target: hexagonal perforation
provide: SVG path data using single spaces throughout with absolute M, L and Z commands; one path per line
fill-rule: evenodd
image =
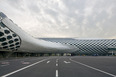
M 103 54 L 108 52 L 108 48 L 109 46 L 113 46 L 116 47 L 116 39 L 111 39 L 113 40 L 109 39 L 96 39 L 92 40 L 90 39 L 86 40 L 76 39 L 71 40 L 73 39 L 67 40 L 66 38 L 65 40 L 59 39 L 55 39 L 51 38 L 53 39 L 46 38 L 42 38 L 42 39 L 47 41 L 56 42 L 69 45 L 77 47 L 79 50 L 78 49 L 76 53 L 79 54 L 94 54 L 98 53 Z
M 17 50 L 18 47 L 19 49 L 21 42 L 20 37 L 8 28 L 1 22 L 0 23 L 0 48 L 10 50 Z
M 4 35 L 4 33 L 2 32 L 0 32 L 0 37 Z
M 8 30 L 4 30 L 5 34 L 9 34 L 11 32 Z

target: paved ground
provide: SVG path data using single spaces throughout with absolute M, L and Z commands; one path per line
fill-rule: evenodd
M 72 57 L 67 56 L 63 57 L 39 57 L 23 58 L 19 59 L 5 60 L 0 60 L 0 76 L 3 77 L 116 77 L 116 57 L 104 57 L 100 56 L 95 57 L 89 56 L 80 56 Z

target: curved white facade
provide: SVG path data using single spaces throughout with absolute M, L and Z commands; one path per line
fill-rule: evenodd
M 20 28 L 15 24 L 14 24 L 12 20 L 8 19 L 8 17 L 1 12 L 0 13 L 0 51 L 9 51 L 24 52 L 41 53 L 68 53 L 85 54 L 107 54 L 109 52 L 109 48 L 115 48 L 116 50 L 116 39 L 87 39 L 79 38 L 81 39 L 77 38 L 79 39 L 72 38 L 68 39 L 70 38 L 42 38 L 36 39 L 32 37 L 26 33 Z
M 74 52 L 78 49 L 74 47 L 69 45 L 65 45 L 60 43 L 55 43 L 46 41 L 39 39 L 39 40 L 32 37 L 26 33 L 20 28 L 15 24 L 5 15 L 1 12 L 0 13 L 0 51 L 15 51 L 24 52 L 28 52 L 43 53 L 59 53 Z M 7 31 L 7 32 L 4 31 L 8 30 Z M 9 37 L 11 38 L 8 38 Z
M 41 38 L 42 40 L 54 42 L 60 43 L 73 46 L 78 48 L 78 50 L 74 53 L 77 54 L 85 54 L 90 55 L 97 54 L 101 55 L 102 54 L 108 54 L 110 51 L 110 49 L 113 49 L 115 52 L 116 48 L 116 39 L 92 39 L 86 38 L 88 39 L 80 38 L 76 39 L 72 38 Z

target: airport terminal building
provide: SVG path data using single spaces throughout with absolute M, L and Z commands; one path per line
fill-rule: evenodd
M 116 39 L 91 39 L 75 38 L 37 38 L 39 39 L 35 38 L 32 37 L 26 33 L 20 28 L 10 19 L 4 14 L 5 13 L 0 12 L 0 52 L 14 52 L 31 53 L 62 53 L 60 54 L 65 53 L 69 53 L 79 55 L 107 55 L 111 53 L 113 55 L 115 55 L 116 47 Z
M 116 51 L 115 53 L 116 49 L 116 39 L 89 39 L 85 38 L 87 39 L 80 38 L 82 39 L 76 38 L 42 38 L 40 39 L 52 42 L 60 43 L 69 45 L 73 46 L 77 48 L 77 51 L 75 52 L 74 53 L 78 55 L 109 55 L 107 54 L 112 55 L 116 53 Z

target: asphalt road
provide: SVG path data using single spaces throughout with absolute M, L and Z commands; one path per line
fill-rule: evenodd
M 18 59 L 4 60 L 0 60 L 0 77 L 116 77 L 116 57 L 106 56 L 102 57 L 104 56 L 91 57 L 93 56 L 79 56 L 73 57 L 66 56 L 62 57 L 38 57 L 22 58 Z

